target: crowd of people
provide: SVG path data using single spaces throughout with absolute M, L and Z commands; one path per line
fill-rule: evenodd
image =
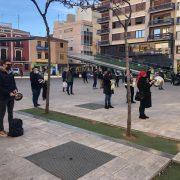
M 98 89 L 97 84 L 98 86 L 98 78 L 100 83 L 100 89 L 103 89 L 104 96 L 104 108 L 107 109 L 114 108 L 112 104 L 112 96 L 114 93 L 115 89 L 119 87 L 119 82 L 121 78 L 126 90 L 127 88 L 128 77 L 130 81 L 130 92 L 131 100 L 130 98 L 131 103 L 136 103 L 135 100 L 140 101 L 139 110 L 139 119 L 145 119 L 150 118 L 146 114 L 144 109 L 149 108 L 152 106 L 151 97 L 151 91 L 150 89 L 152 85 L 156 83 L 156 76 L 161 77 L 164 81 L 165 77 L 162 71 L 157 72 L 159 73 L 154 73 L 153 69 L 150 68 L 146 71 L 140 71 L 136 79 L 130 70 L 123 72 L 116 71 L 114 72 L 109 70 L 103 71 L 98 69 L 94 69 L 92 73 L 92 77 L 93 81 L 92 88 L 93 90 Z M 18 88 L 17 88 L 13 73 L 11 69 L 12 65 L 10 61 L 4 61 L 0 69 L 0 136 L 8 136 L 4 129 L 3 121 L 5 114 L 7 108 L 8 113 L 9 131 L 11 130 L 12 120 L 13 122 L 13 117 L 14 99 L 18 92 Z M 38 101 L 42 89 L 42 99 L 46 101 L 47 87 L 47 80 L 48 78 L 47 71 L 44 67 L 43 71 L 40 71 L 38 67 L 35 66 L 32 70 L 30 74 L 30 80 L 32 92 L 32 100 L 34 107 L 39 107 L 40 105 Z M 73 68 L 68 68 L 63 71 L 62 76 L 62 87 L 62 91 L 68 95 L 74 95 L 73 87 L 74 83 L 75 72 L 74 72 Z M 87 69 L 82 70 L 82 76 L 83 82 L 88 84 L 89 82 Z M 161 91 L 163 88 L 163 83 L 157 85 Z M 137 86 L 138 91 L 135 94 L 135 86 Z M 127 92 L 126 102 L 128 103 L 128 94 Z M 172 85 L 174 82 L 172 80 Z

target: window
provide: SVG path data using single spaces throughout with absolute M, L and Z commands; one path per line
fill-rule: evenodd
M 45 53 L 45 59 L 48 59 L 48 53 Z
M 17 50 L 15 54 L 17 56 L 15 57 L 17 61 L 21 61 L 22 59 L 22 55 L 21 51 Z
M 37 54 L 37 58 L 40 59 L 42 58 L 41 52 L 38 52 Z
M 144 24 L 145 22 L 145 17 L 137 17 L 139 18 L 135 18 L 135 23 L 136 25 L 140 24 Z
M 136 9 L 137 13 L 139 11 L 144 11 L 146 8 L 146 3 L 138 3 L 140 4 L 136 4 Z
M 112 23 L 112 27 L 113 29 L 118 28 L 122 27 L 120 26 L 122 25 L 118 22 L 120 21 L 117 21 Z
M 142 38 L 146 35 L 145 34 L 144 30 L 139 30 L 137 31 L 136 32 L 136 38 Z
M 1 60 L 6 60 L 7 56 L 6 51 L 6 49 L 1 49 Z
M 73 28 L 69 28 L 65 30 L 64 29 L 64 33 L 72 32 L 73 30 Z
M 180 17 L 177 17 L 176 22 L 177 20 L 177 24 L 180 24 Z
M 159 29 L 154 29 L 154 35 L 158 35 L 161 34 L 161 30 Z
M 176 32 L 176 39 L 179 40 L 180 40 L 180 31 Z
M 62 43 L 60 43 L 60 47 L 63 48 L 64 46 L 64 44 Z
M 37 46 L 41 46 L 41 41 L 37 41 Z
M 73 51 L 73 47 L 69 47 L 68 49 L 69 51 Z
M 48 47 L 48 42 L 45 42 L 45 47 Z
M 180 46 L 176 46 L 176 53 L 179 54 L 180 54 Z
M 64 54 L 60 54 L 60 60 L 64 60 Z

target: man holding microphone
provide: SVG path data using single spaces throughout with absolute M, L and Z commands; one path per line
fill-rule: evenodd
M 9 131 L 11 128 L 11 124 L 13 120 L 13 119 L 14 99 L 18 91 L 16 85 L 13 72 L 11 70 L 12 65 L 10 61 L 6 60 L 2 62 L 2 66 L 0 68 L 0 137 L 6 137 L 7 135 L 6 131 L 5 133 L 3 122 L 6 111 L 6 108 L 8 113 Z

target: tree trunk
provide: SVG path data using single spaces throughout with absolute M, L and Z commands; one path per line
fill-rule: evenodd
M 45 113 L 49 113 L 49 108 L 50 94 L 50 82 L 51 68 L 51 40 L 49 27 L 47 27 L 47 36 L 48 50 L 48 65 L 47 69 L 48 73 L 47 90 L 46 100 L 46 104 Z
M 130 83 L 130 72 L 129 57 L 128 45 L 127 38 L 128 38 L 127 35 L 127 26 L 126 24 L 124 29 L 125 31 L 125 55 L 126 65 L 127 81 L 127 97 L 128 107 L 127 122 L 127 127 L 126 136 L 130 137 L 131 135 L 131 98 Z

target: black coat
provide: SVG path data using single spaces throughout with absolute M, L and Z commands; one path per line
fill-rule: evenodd
M 151 85 L 149 84 L 149 80 L 146 78 L 141 78 L 138 82 L 137 86 L 139 90 L 139 91 L 144 97 L 141 101 L 142 105 L 146 108 L 150 108 L 152 106 L 151 93 L 150 89 Z
M 113 94 L 113 91 L 111 89 L 111 82 L 109 77 L 108 76 L 104 76 L 103 83 L 104 90 L 104 94 L 109 95 Z
M 11 72 L 12 73 L 7 73 L 5 70 L 1 69 L 0 70 L 0 100 L 5 100 L 10 98 L 14 98 L 12 97 L 10 97 L 10 93 L 17 89 L 13 73 Z
M 37 90 L 41 89 L 43 84 L 39 82 L 39 80 L 43 80 L 43 78 L 40 74 L 36 74 L 33 72 L 30 73 L 31 88 Z

